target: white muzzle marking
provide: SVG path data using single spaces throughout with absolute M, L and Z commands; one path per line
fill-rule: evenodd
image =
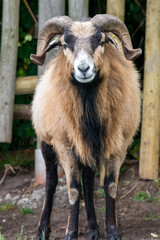
M 91 82 L 94 78 L 95 78 L 96 74 L 95 68 L 93 60 L 89 54 L 82 50 L 82 51 L 79 52 L 77 57 L 76 58 L 74 62 L 74 69 L 73 73 L 75 78 L 78 82 L 85 83 Z

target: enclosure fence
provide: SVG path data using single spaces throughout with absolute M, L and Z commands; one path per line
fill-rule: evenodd
M 142 8 L 141 11 L 145 18 L 142 24 L 146 21 L 145 50 L 144 71 L 144 83 L 143 98 L 142 117 L 141 140 L 140 152 L 139 173 L 140 178 L 145 179 L 154 179 L 158 178 L 159 154 L 159 131 L 160 122 L 159 113 L 160 79 L 160 0 L 147 0 L 147 8 L 146 13 Z M 12 142 L 12 132 L 13 118 L 30 119 L 29 105 L 14 105 L 14 96 L 20 94 L 28 94 L 33 93 L 39 78 L 44 70 L 44 66 L 38 69 L 38 76 L 33 76 L 20 78 L 16 78 L 17 51 L 19 27 L 19 14 L 20 0 L 3 0 L 2 38 L 1 45 L 0 78 L 0 142 Z M 39 0 L 39 13 L 38 22 L 31 10 L 27 0 L 23 0 L 31 15 L 40 30 L 46 20 L 54 16 L 65 14 L 65 0 Z M 76 19 L 77 17 L 88 16 L 89 0 L 69 0 L 69 14 L 71 18 Z M 124 21 L 125 7 L 125 0 L 108 0 L 106 4 L 106 12 L 116 16 Z M 104 177 L 104 170 L 102 167 L 101 174 L 101 185 Z M 134 0 L 138 4 L 140 4 L 138 0 Z

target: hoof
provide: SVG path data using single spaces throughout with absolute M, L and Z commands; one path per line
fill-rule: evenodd
M 98 240 L 99 232 L 98 233 L 98 228 L 95 228 L 97 229 L 90 230 L 88 234 L 88 239 L 91 240 Z
M 77 232 L 71 231 L 66 234 L 68 235 L 66 235 L 64 240 L 77 240 L 78 239 L 78 235 Z
M 116 226 L 109 226 L 106 231 L 105 236 L 106 234 L 106 239 L 109 240 L 121 240 L 121 237 L 118 230 Z
M 38 228 L 37 236 L 37 240 L 49 240 L 50 228 L 43 224 Z

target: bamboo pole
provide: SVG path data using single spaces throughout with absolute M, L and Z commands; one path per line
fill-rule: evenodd
M 38 76 L 28 76 L 26 77 L 22 77 L 16 78 L 15 90 L 15 94 L 18 95 L 29 94 L 33 94 L 35 89 L 38 82 Z
M 11 142 L 12 138 L 12 131 L 13 113 L 14 95 L 16 70 L 17 60 L 17 50 L 19 27 L 19 12 L 20 0 L 5 0 L 3 1 L 2 34 L 1 50 L 0 83 L 0 138 L 0 142 Z
M 140 163 L 139 174 L 140 178 L 145 179 L 154 179 L 158 178 L 158 171 L 159 149 L 159 111 L 160 103 L 159 105 L 160 83 L 160 30 L 159 26 L 160 20 L 160 0 L 147 0 L 146 26 L 145 56 L 144 79 L 143 109 L 142 126 L 141 138 L 140 159 Z
M 107 14 L 110 14 L 115 16 L 119 18 L 123 21 L 124 21 L 125 7 L 125 0 L 107 0 L 107 4 L 106 9 Z M 102 165 L 101 164 L 100 171 L 100 186 L 103 186 L 104 184 L 105 171 L 105 167 Z
M 88 17 L 89 9 L 89 1 L 87 0 L 69 0 L 69 15 L 73 20 L 83 17 Z
M 106 12 L 109 14 L 113 15 L 119 18 L 123 21 L 124 21 L 125 11 L 125 0 L 107 0 L 107 8 Z

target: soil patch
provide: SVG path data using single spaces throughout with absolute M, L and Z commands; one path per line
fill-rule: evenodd
M 118 224 L 123 240 L 160 240 L 160 183 L 153 181 L 143 181 L 138 179 L 138 164 L 130 165 L 127 165 L 127 170 L 120 174 L 116 207 Z M 0 229 L 6 240 L 15 240 L 20 233 L 23 225 L 23 240 L 27 235 L 27 239 L 36 239 L 37 226 L 40 218 L 42 205 L 44 194 L 44 186 L 34 186 L 34 171 L 29 171 L 16 174 L 7 175 L 2 185 L 0 185 L 0 204 L 12 202 L 14 201 L 14 207 L 7 211 L 0 211 Z M 57 193 L 55 197 L 54 205 L 51 220 L 51 228 L 52 230 L 50 239 L 64 239 L 69 206 L 68 201 L 65 179 L 59 181 L 59 185 Z M 102 188 L 99 185 L 99 180 L 98 176 L 95 180 L 95 204 L 98 224 L 100 229 L 100 239 L 104 239 L 105 215 L 105 200 Z M 82 197 L 80 208 L 79 231 L 79 239 L 87 239 L 86 228 L 86 221 L 85 206 L 83 196 Z M 34 199 L 30 203 L 29 208 L 33 208 L 34 213 L 25 215 L 21 213 L 21 208 L 26 207 L 25 203 L 19 206 L 17 202 L 25 198 L 30 200 Z M 0 173 L 0 178 L 2 177 L 3 173 Z M 136 192 L 137 194 L 135 199 Z

